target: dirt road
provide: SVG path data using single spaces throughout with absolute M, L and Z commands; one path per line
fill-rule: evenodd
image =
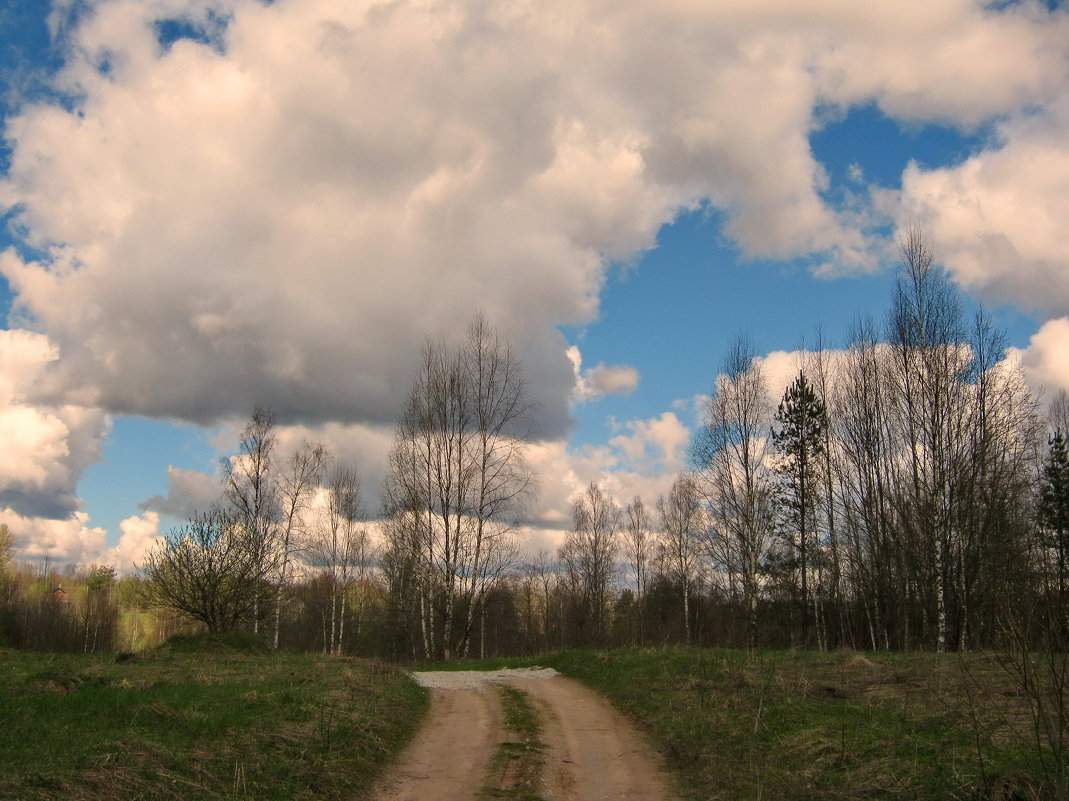
M 498 697 L 490 683 L 504 682 L 528 694 L 541 719 L 542 740 L 547 746 L 541 797 L 548 801 L 639 801 L 666 801 L 671 797 L 668 783 L 657 758 L 633 727 L 598 694 L 551 671 L 509 670 L 488 672 L 442 672 L 415 674 L 418 681 L 432 689 L 431 707 L 423 728 L 380 785 L 377 801 L 475 801 L 486 779 L 494 747 L 503 737 Z

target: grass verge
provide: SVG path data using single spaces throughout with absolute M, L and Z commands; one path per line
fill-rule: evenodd
M 6 767 L 0 774 L 0 798 L 36 799 L 75 798 L 97 801 L 125 799 L 354 799 L 366 794 L 374 778 L 414 732 L 427 705 L 426 693 L 398 670 L 380 662 L 301 655 L 255 653 L 255 649 L 183 641 L 139 656 L 73 656 L 0 651 L 0 749 Z
M 561 652 L 540 660 L 602 692 L 647 729 L 695 798 L 745 801 L 749 799 L 824 800 L 899 799 L 1022 799 L 1043 797 L 1032 757 L 1017 735 L 1025 722 L 1025 708 L 992 658 L 980 655 L 952 656 L 928 654 L 880 654 L 789 652 L 746 653 L 734 651 L 673 648 Z
M 501 702 L 506 739 L 497 745 L 491 761 L 488 780 L 480 795 L 483 801 L 506 799 L 510 801 L 544 801 L 539 793 L 545 761 L 545 746 L 540 737 L 541 730 L 538 713 L 527 694 L 511 686 L 495 684 Z

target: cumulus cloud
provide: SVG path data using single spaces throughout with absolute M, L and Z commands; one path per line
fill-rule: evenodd
M 162 538 L 158 535 L 160 519 L 156 512 L 150 511 L 141 516 L 132 516 L 123 520 L 120 524 L 121 535 L 116 546 L 107 549 L 100 561 L 105 564 L 114 565 L 119 573 L 131 573 L 143 564 L 146 553 L 160 543 Z
M 168 487 L 166 496 L 156 495 L 140 503 L 139 508 L 151 515 L 161 514 L 180 520 L 186 520 L 217 505 L 221 499 L 223 487 L 219 476 L 201 471 L 169 466 L 167 472 Z
M 572 505 L 591 483 L 598 483 L 622 507 L 639 495 L 649 507 L 668 490 L 677 473 L 685 467 L 686 449 L 691 433 L 674 412 L 668 411 L 652 418 L 632 420 L 619 425 L 617 434 L 604 445 L 588 445 L 572 449 L 562 442 L 537 443 L 529 451 L 529 459 L 539 478 L 537 505 L 531 511 L 530 520 L 531 526 L 526 535 L 530 540 L 529 550 L 559 542 L 563 532 L 571 526 Z
M 1059 391 L 1069 391 L 1069 318 L 1061 317 L 1045 323 L 1031 339 L 1029 345 L 1022 349 L 1011 349 L 1010 356 L 1018 361 L 1030 387 L 1040 398 L 1048 401 Z
M 582 369 L 582 358 L 578 347 L 572 346 L 567 349 L 567 355 L 572 364 L 575 375 L 575 384 L 574 397 L 581 401 L 592 401 L 608 395 L 625 395 L 633 393 L 639 384 L 639 373 L 634 367 L 627 365 L 617 365 L 607 366 L 600 362 L 594 368 Z
M 76 494 L 77 483 L 84 471 L 99 458 L 101 445 L 110 427 L 110 421 L 102 411 L 70 404 L 44 405 L 34 403 L 29 400 L 47 368 L 60 357 L 46 336 L 22 330 L 0 331 L 0 439 L 5 445 L 4 457 L 0 462 L 0 506 L 7 506 L 22 515 L 62 520 L 81 507 L 81 503 Z
M 912 164 L 904 174 L 899 216 L 907 221 L 920 219 L 931 233 L 939 257 L 957 281 L 976 295 L 1053 317 L 1069 313 L 1069 265 L 1064 234 L 1069 227 L 1069 140 L 1069 93 L 1038 112 L 1015 115 L 998 127 L 998 145 L 982 151 L 958 166 L 928 171 Z
M 15 537 L 15 554 L 18 559 L 29 561 L 46 561 L 59 566 L 70 564 L 80 565 L 101 563 L 106 550 L 106 533 L 104 529 L 90 525 L 88 515 L 83 512 L 76 512 L 66 519 L 53 519 L 20 515 L 15 509 L 8 508 L 3 511 L 3 519 Z
M 141 564 L 147 551 L 158 543 L 159 516 L 154 512 L 148 512 L 143 516 L 133 516 L 120 522 L 121 536 L 115 546 L 109 547 L 107 543 L 107 533 L 103 528 L 92 525 L 86 512 L 76 512 L 63 520 L 22 515 L 10 508 L 0 510 L 0 515 L 15 537 L 15 557 L 21 561 L 47 562 L 62 569 L 66 566 L 112 565 L 119 573 L 130 574 Z
M 902 6 L 901 2 L 686 2 L 486 4 L 448 0 L 418 4 L 307 0 L 265 4 L 238 0 L 97 0 L 64 31 L 67 61 L 56 83 L 72 100 L 29 104 L 5 126 L 12 162 L 0 199 L 30 251 L 3 254 L 0 270 L 18 294 L 16 314 L 50 336 L 63 354 L 37 388 L 37 398 L 121 412 L 215 422 L 260 401 L 290 420 L 390 424 L 425 336 L 457 336 L 478 307 L 518 343 L 539 407 L 541 436 L 563 437 L 575 381 L 557 325 L 592 321 L 608 264 L 652 247 L 661 224 L 704 201 L 726 212 L 728 233 L 748 256 L 821 255 L 823 261 L 871 265 L 866 242 L 821 199 L 827 180 L 807 145 L 820 107 L 877 100 L 889 113 L 968 124 L 1046 100 L 1065 73 L 1067 16 L 1028 2 L 997 11 L 963 0 Z M 177 18 L 203 30 L 200 39 L 159 42 L 157 21 Z M 625 389 L 635 382 L 625 368 L 606 368 L 592 376 L 603 389 Z
M 836 111 L 873 101 L 894 118 L 974 127 L 1000 117 L 997 142 L 957 168 L 906 171 L 897 213 L 925 216 L 954 276 L 968 287 L 1060 317 L 1069 293 L 1059 241 L 1065 214 L 1069 14 L 1030 1 L 995 7 L 970 0 L 855 2 L 851 0 L 638 0 L 623 5 L 580 1 L 492 4 L 454 0 L 382 3 L 359 0 L 93 0 L 60 6 L 52 21 L 66 64 L 52 82 L 64 100 L 35 99 L 4 123 L 11 165 L 0 183 L 0 204 L 21 247 L 0 254 L 0 271 L 16 295 L 11 319 L 25 328 L 0 337 L 0 431 L 11 451 L 0 471 L 0 503 L 27 520 L 48 514 L 64 527 L 24 524 L 64 553 L 97 530 L 78 514 L 77 479 L 98 455 L 112 413 L 219 423 L 262 403 L 280 414 L 288 441 L 322 436 L 374 472 L 388 450 L 392 426 L 425 337 L 458 338 L 479 308 L 516 344 L 538 407 L 539 456 L 556 499 L 607 475 L 613 492 L 655 494 L 679 464 L 682 423 L 673 414 L 626 426 L 604 447 L 567 453 L 570 401 L 635 390 L 639 373 L 625 364 L 582 369 L 556 326 L 593 322 L 608 269 L 654 246 L 658 230 L 682 211 L 706 204 L 724 214 L 726 235 L 751 258 L 812 257 L 830 271 L 873 267 L 880 250 L 823 197 L 829 180 L 811 152 L 808 136 Z M 149 531 L 153 514 L 180 514 L 208 496 L 208 477 L 172 469 L 168 494 L 146 500 L 130 531 Z M 1059 328 L 1033 343 L 1036 372 L 1055 370 Z M 179 19 L 196 37 L 161 42 L 159 22 Z M 364 487 L 380 487 L 382 474 L 371 472 Z

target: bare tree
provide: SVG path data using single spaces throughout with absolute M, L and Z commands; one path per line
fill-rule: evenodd
M 209 631 L 230 631 L 245 623 L 255 610 L 258 585 L 263 577 L 257 544 L 245 525 L 231 512 L 213 510 L 195 517 L 183 526 L 170 531 L 163 542 L 148 553 L 141 571 L 145 579 L 146 600 L 152 605 L 179 612 L 205 624 Z
M 897 494 L 900 529 L 925 551 L 924 561 L 932 567 L 923 587 L 934 595 L 936 651 L 946 650 L 950 559 L 954 536 L 953 495 L 956 469 L 962 464 L 960 449 L 968 442 L 964 429 L 967 397 L 964 386 L 970 358 L 966 348 L 957 298 L 936 267 L 932 249 L 922 230 L 910 228 L 900 243 L 901 269 L 890 320 L 892 380 L 896 410 L 901 420 L 899 449 L 907 455 L 910 491 Z
M 465 654 L 474 624 L 487 593 L 519 556 L 512 535 L 534 486 L 524 453 L 529 434 L 525 385 L 520 364 L 508 344 L 479 315 L 470 326 L 466 345 L 456 349 L 429 343 L 423 350 L 421 365 L 397 425 L 387 473 L 384 508 L 389 521 L 386 531 L 395 564 L 408 564 L 412 572 L 405 589 L 417 595 L 416 603 L 405 602 L 405 608 L 418 615 L 424 654 L 448 657 Z
M 664 560 L 669 575 L 680 585 L 685 639 L 685 643 L 689 645 L 692 639 L 690 605 L 694 584 L 700 569 L 700 540 L 705 528 L 697 484 L 692 476 L 681 472 L 674 481 L 667 497 L 662 496 L 658 502 L 658 509 L 661 520 L 661 535 Z
M 603 645 L 607 629 L 609 592 L 617 569 L 617 542 L 620 525 L 620 510 L 613 500 L 596 484 L 592 483 L 573 506 L 573 530 L 567 534 L 559 554 L 572 603 L 572 622 L 576 627 L 579 643 Z
M 972 639 L 992 636 L 993 587 L 998 583 L 997 565 L 1025 547 L 1020 510 L 1027 507 L 1035 440 L 1035 406 L 1018 368 L 1005 360 L 1002 338 L 980 311 L 971 329 L 965 325 L 956 294 L 939 268 L 922 233 L 913 229 L 903 240 L 901 273 L 884 343 L 873 325 L 859 326 L 843 359 L 832 400 L 829 462 L 834 477 L 837 562 L 864 619 L 868 642 L 874 648 L 912 648 L 920 644 L 940 651 L 967 648 Z
M 1069 392 L 1063 389 L 1056 394 L 1049 404 L 1047 414 L 1048 426 L 1051 431 L 1061 430 L 1065 434 L 1069 435 Z
M 117 630 L 119 610 L 112 593 L 116 582 L 115 568 L 109 566 L 98 566 L 90 569 L 86 582 L 86 593 L 83 604 L 82 619 L 84 630 L 83 653 L 103 652 L 112 650 Z
M 848 640 L 849 616 L 843 596 L 842 577 L 842 550 L 837 525 L 836 505 L 834 501 L 834 461 L 830 403 L 835 371 L 826 349 L 822 330 L 817 329 L 814 349 L 806 359 L 802 369 L 813 378 L 816 393 L 825 403 L 825 420 L 822 429 L 823 438 L 818 471 L 823 482 L 818 489 L 819 497 L 818 505 L 824 510 L 824 524 L 827 535 L 828 565 L 830 569 L 829 582 L 821 584 L 839 618 L 839 638 L 844 643 Z M 828 640 L 826 617 L 818 603 L 818 632 L 823 631 L 822 643 L 826 649 Z
M 704 426 L 695 451 L 710 517 L 709 550 L 717 568 L 739 581 L 747 614 L 747 642 L 752 649 L 757 645 L 757 621 L 760 586 L 757 573 L 769 547 L 773 526 L 773 484 L 767 461 L 771 415 L 764 378 L 751 342 L 739 335 L 732 344 L 707 406 Z
M 842 537 L 843 555 L 839 561 L 844 579 L 862 607 L 869 644 L 873 650 L 890 647 L 889 620 L 895 597 L 904 602 L 904 573 L 897 550 L 893 548 L 893 476 L 895 468 L 893 427 L 887 399 L 886 359 L 882 355 L 874 325 L 870 322 L 858 321 L 844 356 L 836 387 L 831 421 L 835 431 L 832 466 L 835 477 L 835 498 Z
M 553 562 L 550 553 L 544 550 L 539 550 L 533 561 L 529 566 L 529 570 L 537 581 L 541 611 L 542 649 L 548 651 L 550 647 L 550 641 L 552 626 L 554 594 L 559 584 L 559 565 Z
M 15 545 L 15 538 L 7 524 L 0 523 L 0 578 L 5 573 L 11 561 L 12 555 Z
M 329 603 L 324 618 L 329 621 L 328 633 L 324 646 L 327 653 L 342 654 L 349 593 L 355 581 L 362 577 L 370 560 L 370 540 L 365 522 L 360 479 L 354 467 L 335 466 L 328 475 L 324 489 L 319 518 L 306 549 L 313 564 L 322 568 L 330 579 Z
M 650 563 L 654 557 L 657 544 L 646 509 L 640 497 L 636 495 L 625 511 L 627 522 L 622 534 L 624 555 L 631 568 L 636 590 L 636 627 L 639 643 L 644 642 L 644 609 Z
M 282 600 L 290 575 L 289 570 L 296 546 L 304 534 L 304 524 L 309 504 L 319 484 L 327 455 L 326 449 L 321 443 L 312 444 L 304 442 L 290 454 L 285 470 L 278 478 L 277 488 L 281 515 L 278 542 L 278 567 L 273 638 L 273 648 L 278 649 Z
M 237 455 L 222 462 L 225 484 L 224 495 L 247 534 L 247 546 L 256 562 L 261 579 L 271 573 L 279 534 L 279 500 L 272 460 L 276 442 L 273 413 L 258 406 L 241 434 Z M 252 624 L 254 633 L 259 633 L 261 588 L 259 580 L 253 590 Z

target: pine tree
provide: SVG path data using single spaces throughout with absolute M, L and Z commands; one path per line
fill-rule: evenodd
M 826 406 L 803 374 L 799 372 L 798 376 L 786 390 L 775 417 L 780 429 L 772 431 L 773 445 L 781 457 L 777 469 L 783 480 L 781 499 L 784 512 L 783 531 L 785 538 L 798 553 L 802 602 L 801 621 L 803 643 L 808 644 L 809 618 L 808 614 L 809 592 L 808 576 L 811 560 L 811 541 L 815 527 L 815 512 L 820 483 L 818 472 L 824 450 L 824 433 L 827 423 Z
M 1065 598 L 1067 575 L 1067 559 L 1069 555 L 1069 443 L 1059 428 L 1049 439 L 1049 454 L 1043 469 L 1039 497 L 1039 524 L 1047 536 L 1047 543 L 1055 552 L 1057 560 L 1057 580 L 1060 596 Z

